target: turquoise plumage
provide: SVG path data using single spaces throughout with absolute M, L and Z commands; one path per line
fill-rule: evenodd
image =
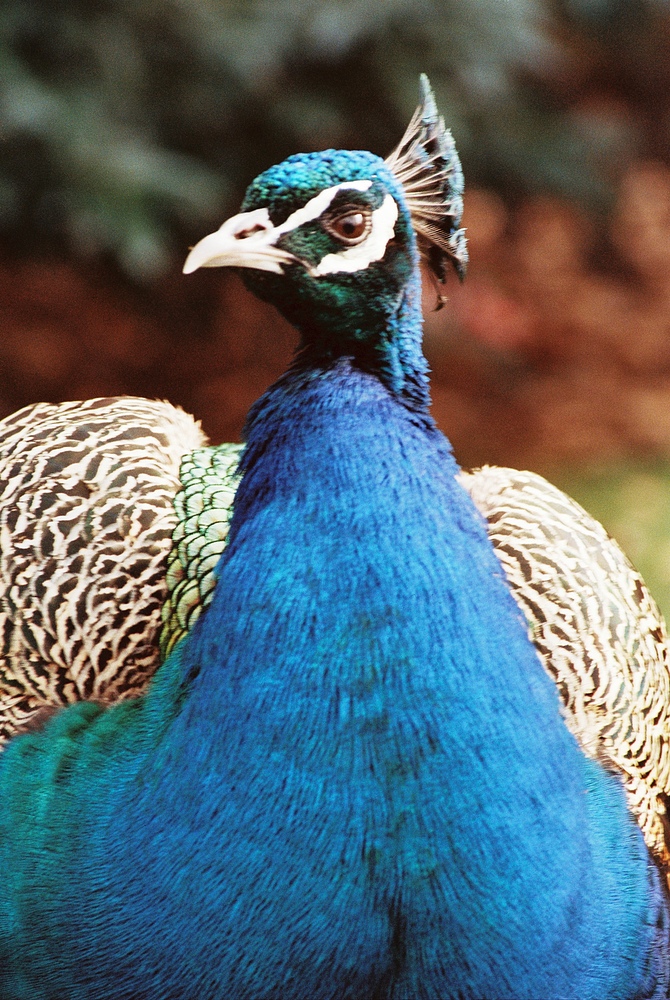
M 238 266 L 252 291 L 275 304 L 301 331 L 301 349 L 291 369 L 254 406 L 249 416 L 232 519 L 209 607 L 172 651 L 145 695 L 112 707 L 83 702 L 55 715 L 39 732 L 15 738 L 0 759 L 0 997 L 17 1000 L 149 998 L 394 998 L 661 998 L 670 988 L 668 900 L 615 771 L 583 753 L 561 715 L 555 686 L 540 662 L 477 509 L 462 485 L 449 446 L 429 416 L 429 389 L 421 336 L 418 224 L 422 190 L 444 202 L 439 226 L 419 229 L 431 267 L 463 266 L 458 160 L 430 99 L 391 166 L 369 153 L 337 151 L 293 157 L 261 175 L 248 189 L 242 212 L 193 249 L 185 266 Z

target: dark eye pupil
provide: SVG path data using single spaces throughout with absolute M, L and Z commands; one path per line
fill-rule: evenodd
M 365 231 L 365 216 L 361 213 L 351 213 L 336 220 L 333 227 L 336 233 L 347 239 L 355 239 L 363 235 Z

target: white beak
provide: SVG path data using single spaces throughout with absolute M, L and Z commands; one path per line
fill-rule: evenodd
M 283 227 L 275 227 L 270 220 L 267 207 L 252 211 L 238 214 L 224 222 L 219 230 L 205 237 L 190 251 L 183 268 L 183 274 L 189 274 L 201 267 L 238 266 L 282 273 L 284 264 L 295 262 L 296 258 L 290 253 L 274 245 L 284 230 Z

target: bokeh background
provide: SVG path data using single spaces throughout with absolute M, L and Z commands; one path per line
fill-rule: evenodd
M 181 276 L 186 249 L 237 209 L 245 186 L 257 172 L 293 152 L 336 146 L 370 149 L 385 156 L 398 141 L 417 102 L 419 71 L 427 72 L 462 156 L 467 186 L 465 215 L 472 262 L 465 284 L 449 283 L 447 308 L 434 312 L 435 290 L 426 282 L 426 349 L 433 371 L 434 413 L 464 465 L 495 463 L 535 468 L 571 492 L 607 525 L 643 572 L 662 606 L 670 613 L 670 4 L 665 0 L 34 0 L 0 0 L 0 417 L 30 402 L 127 393 L 172 399 L 197 415 L 214 442 L 239 438 L 246 410 L 290 360 L 295 335 L 272 310 L 250 298 L 235 275 L 219 270 Z

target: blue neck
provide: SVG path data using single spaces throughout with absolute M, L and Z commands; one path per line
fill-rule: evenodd
M 119 985 L 104 996 L 346 998 L 622 998 L 661 996 L 667 987 L 653 962 L 667 954 L 667 931 L 653 923 L 667 914 L 637 826 L 630 820 L 618 781 L 584 759 L 559 716 L 556 691 L 537 660 L 478 516 L 455 478 L 456 466 L 444 437 L 376 378 L 344 358 L 318 370 L 296 370 L 266 394 L 253 411 L 229 547 L 222 559 L 214 602 L 141 703 L 105 713 L 86 744 L 76 726 L 82 790 L 63 833 L 63 787 L 73 767 L 57 769 L 59 786 L 42 853 L 27 852 L 37 908 L 69 905 L 61 934 L 51 913 L 49 973 L 69 997 L 79 997 L 64 974 Z M 37 757 L 20 751 L 6 753 L 22 803 L 35 784 L 42 813 L 49 812 Z M 53 857 L 52 843 L 64 844 L 51 879 L 34 869 L 35 857 Z M 132 941 L 133 962 L 120 967 L 106 941 Z M 16 950 L 17 967 L 32 969 L 43 959 Z M 95 890 L 106 890 L 102 915 Z
M 370 296 L 363 307 L 344 298 L 339 304 L 337 324 L 330 310 L 307 309 L 294 297 L 282 304 L 282 311 L 301 333 L 300 349 L 293 370 L 310 371 L 328 367 L 340 357 L 349 357 L 362 370 L 374 375 L 403 403 L 416 412 L 427 413 L 430 405 L 428 366 L 422 351 L 421 279 L 418 264 L 418 253 L 413 243 L 407 250 L 408 258 L 402 284 L 395 295 L 388 289 Z
M 369 370 L 378 376 L 384 385 L 409 407 L 419 412 L 427 412 L 430 405 L 428 366 L 422 351 L 421 279 L 418 267 L 415 266 L 412 278 L 405 287 L 397 307 L 388 318 L 377 349 L 377 362 L 370 365 Z
M 405 288 L 398 308 L 387 323 L 379 367 L 375 372 L 386 386 L 411 408 L 426 413 L 430 405 L 428 366 L 421 347 L 423 320 L 421 310 L 421 282 L 419 270 L 415 267 L 412 279 Z

